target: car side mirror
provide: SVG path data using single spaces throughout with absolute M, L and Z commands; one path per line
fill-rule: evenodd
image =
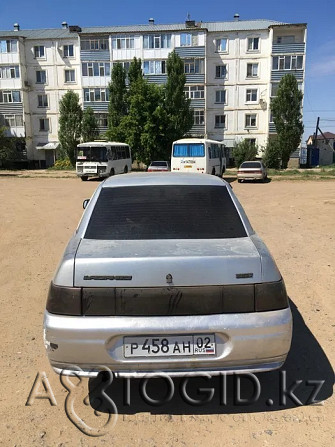
M 91 199 L 85 199 L 83 202 L 83 208 L 84 210 L 87 206 L 90 200 Z

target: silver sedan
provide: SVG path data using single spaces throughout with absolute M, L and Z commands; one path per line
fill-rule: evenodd
M 48 357 L 54 370 L 59 373 L 94 376 L 107 367 L 118 376 L 142 376 L 162 372 L 172 375 L 195 375 L 206 372 L 210 374 L 267 371 L 282 367 L 290 348 L 292 328 L 292 318 L 283 279 L 266 246 L 253 230 L 241 206 L 228 183 L 221 179 L 210 175 L 170 173 L 142 173 L 129 176 L 114 176 L 100 184 L 87 205 L 79 225 L 68 245 L 50 286 L 44 318 L 44 339 Z

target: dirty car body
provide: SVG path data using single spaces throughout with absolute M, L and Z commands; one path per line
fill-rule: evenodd
M 98 187 L 85 210 L 79 226 L 68 245 L 50 286 L 44 320 L 44 340 L 50 362 L 56 372 L 94 376 L 107 367 L 119 376 L 143 376 L 162 372 L 172 375 L 195 375 L 207 372 L 211 374 L 266 371 L 281 367 L 285 360 L 291 344 L 292 318 L 283 279 L 266 246 L 253 230 L 241 206 L 229 185 L 223 180 L 210 175 L 163 173 L 143 173 L 109 178 Z

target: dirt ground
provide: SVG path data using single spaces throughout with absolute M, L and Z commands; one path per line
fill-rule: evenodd
M 163 407 L 149 405 L 140 393 L 140 380 L 133 380 L 128 389 L 126 381 L 118 379 L 111 386 L 109 393 L 118 409 L 117 421 L 113 411 L 109 422 L 109 413 L 99 407 L 99 399 L 82 399 L 95 388 L 96 397 L 103 392 L 104 387 L 96 381 L 84 379 L 80 382 L 74 378 L 63 386 L 49 365 L 43 345 L 42 322 L 48 286 L 65 247 L 81 216 L 83 199 L 89 198 L 99 183 L 95 181 L 81 182 L 70 174 L 64 178 L 54 175 L 19 177 L 15 174 L 0 172 L 0 267 L 1 331 L 0 446 L 55 446 L 59 447 L 111 445 L 124 446 L 279 446 L 293 444 L 300 446 L 335 446 L 333 379 L 334 350 L 335 232 L 335 181 L 272 181 L 266 184 L 232 183 L 233 189 L 244 207 L 256 232 L 263 238 L 273 255 L 285 279 L 294 318 L 294 330 L 292 348 L 283 370 L 257 375 L 262 390 L 259 399 L 251 404 L 238 405 L 234 400 L 237 384 L 231 376 L 227 379 L 228 389 L 226 396 L 222 378 L 210 379 L 200 378 L 189 383 L 189 395 L 203 399 L 209 396 L 203 389 L 213 389 L 213 399 L 196 406 L 182 400 L 179 387 L 181 381 L 176 379 L 173 399 Z M 167 386 L 160 378 L 147 384 L 148 393 L 154 398 L 166 395 Z M 94 430 L 100 429 L 101 437 L 88 436 L 79 430 L 77 416 Z M 252 395 L 252 384 L 246 378 L 240 394 L 249 401 Z M 323 402 L 311 404 L 317 387 L 315 399 Z M 126 403 L 125 396 L 127 389 L 130 404 Z M 34 392 L 30 395 L 37 375 Z

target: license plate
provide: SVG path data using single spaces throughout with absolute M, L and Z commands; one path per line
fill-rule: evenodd
M 96 168 L 91 168 L 93 169 L 87 168 L 85 168 L 84 171 L 84 173 L 95 173 L 97 172 Z
M 126 358 L 133 357 L 159 357 L 182 356 L 211 355 L 215 355 L 216 351 L 215 336 L 214 334 L 198 334 L 200 335 L 170 336 L 124 337 L 124 355 Z
M 192 168 L 192 165 L 184 165 L 184 168 Z

